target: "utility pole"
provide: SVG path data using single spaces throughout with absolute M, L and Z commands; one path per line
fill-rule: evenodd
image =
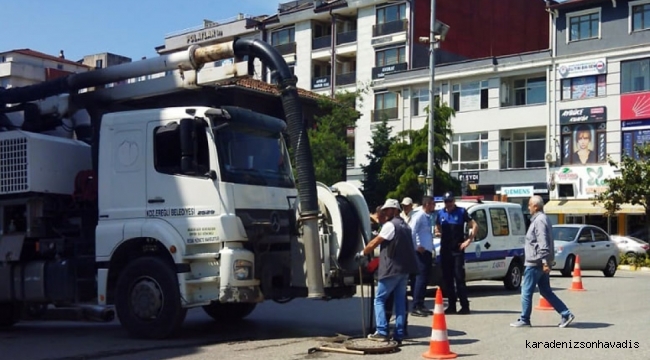
M 431 0 L 430 19 L 430 29 L 429 44 L 430 48 L 429 52 L 430 58 L 429 70 L 430 74 L 429 93 L 429 110 L 428 133 L 427 179 L 431 179 L 431 185 L 427 187 L 427 195 L 432 196 L 433 198 L 434 190 L 434 144 L 435 130 L 434 122 L 435 106 L 434 102 L 435 82 L 435 46 L 436 42 L 435 33 L 435 8 L 436 2 L 435 0 Z

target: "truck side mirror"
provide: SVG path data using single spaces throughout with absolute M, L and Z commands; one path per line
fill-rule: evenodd
M 184 174 L 190 174 L 196 172 L 197 167 L 196 156 L 197 139 L 196 130 L 196 123 L 193 119 L 187 118 L 180 121 L 180 137 L 181 159 L 181 172 Z

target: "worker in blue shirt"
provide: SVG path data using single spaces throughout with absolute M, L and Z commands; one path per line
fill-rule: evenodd
M 441 238 L 440 245 L 440 259 L 446 294 L 449 301 L 449 306 L 445 312 L 447 314 L 469 314 L 470 311 L 465 282 L 465 250 L 472 242 L 478 230 L 478 225 L 469 215 L 466 209 L 461 207 L 456 206 L 453 193 L 447 191 L 443 198 L 445 207 L 438 211 L 436 219 L 435 234 Z M 471 230 L 468 237 L 465 234 L 465 223 Z M 458 312 L 456 306 L 457 299 L 460 301 L 461 308 Z
M 433 242 L 432 221 L 432 216 L 435 209 L 435 203 L 432 197 L 428 196 L 424 196 L 422 202 L 421 208 L 415 211 L 411 212 L 409 224 L 411 228 L 418 268 L 418 274 L 411 276 L 411 283 L 413 302 L 411 311 L 413 316 L 425 317 L 432 314 L 432 311 L 425 307 L 424 300 L 429 278 L 429 274 L 432 267 L 434 246 Z

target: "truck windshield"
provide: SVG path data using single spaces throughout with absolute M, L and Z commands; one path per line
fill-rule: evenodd
M 215 131 L 215 139 L 219 160 L 222 180 L 226 182 L 255 185 L 290 188 L 295 187 L 290 161 L 282 134 L 262 131 L 241 126 L 230 125 Z

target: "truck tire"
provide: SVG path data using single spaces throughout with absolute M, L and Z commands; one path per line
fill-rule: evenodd
M 13 326 L 14 324 L 18 322 L 19 318 L 19 308 L 13 303 L 0 303 L 0 328 L 4 328 Z
M 122 325 L 132 337 L 150 339 L 162 339 L 174 336 L 181 327 L 187 312 L 182 306 L 177 274 L 170 265 L 162 259 L 154 257 L 142 257 L 133 261 L 125 267 L 119 277 L 116 288 L 115 306 L 118 317 Z
M 507 290 L 518 290 L 521 285 L 523 277 L 523 267 L 519 260 L 512 260 L 507 273 L 504 279 L 504 285 Z
M 211 317 L 218 322 L 225 322 L 241 320 L 252 313 L 257 304 L 255 303 L 222 303 L 214 302 L 209 305 L 203 306 L 203 310 Z

